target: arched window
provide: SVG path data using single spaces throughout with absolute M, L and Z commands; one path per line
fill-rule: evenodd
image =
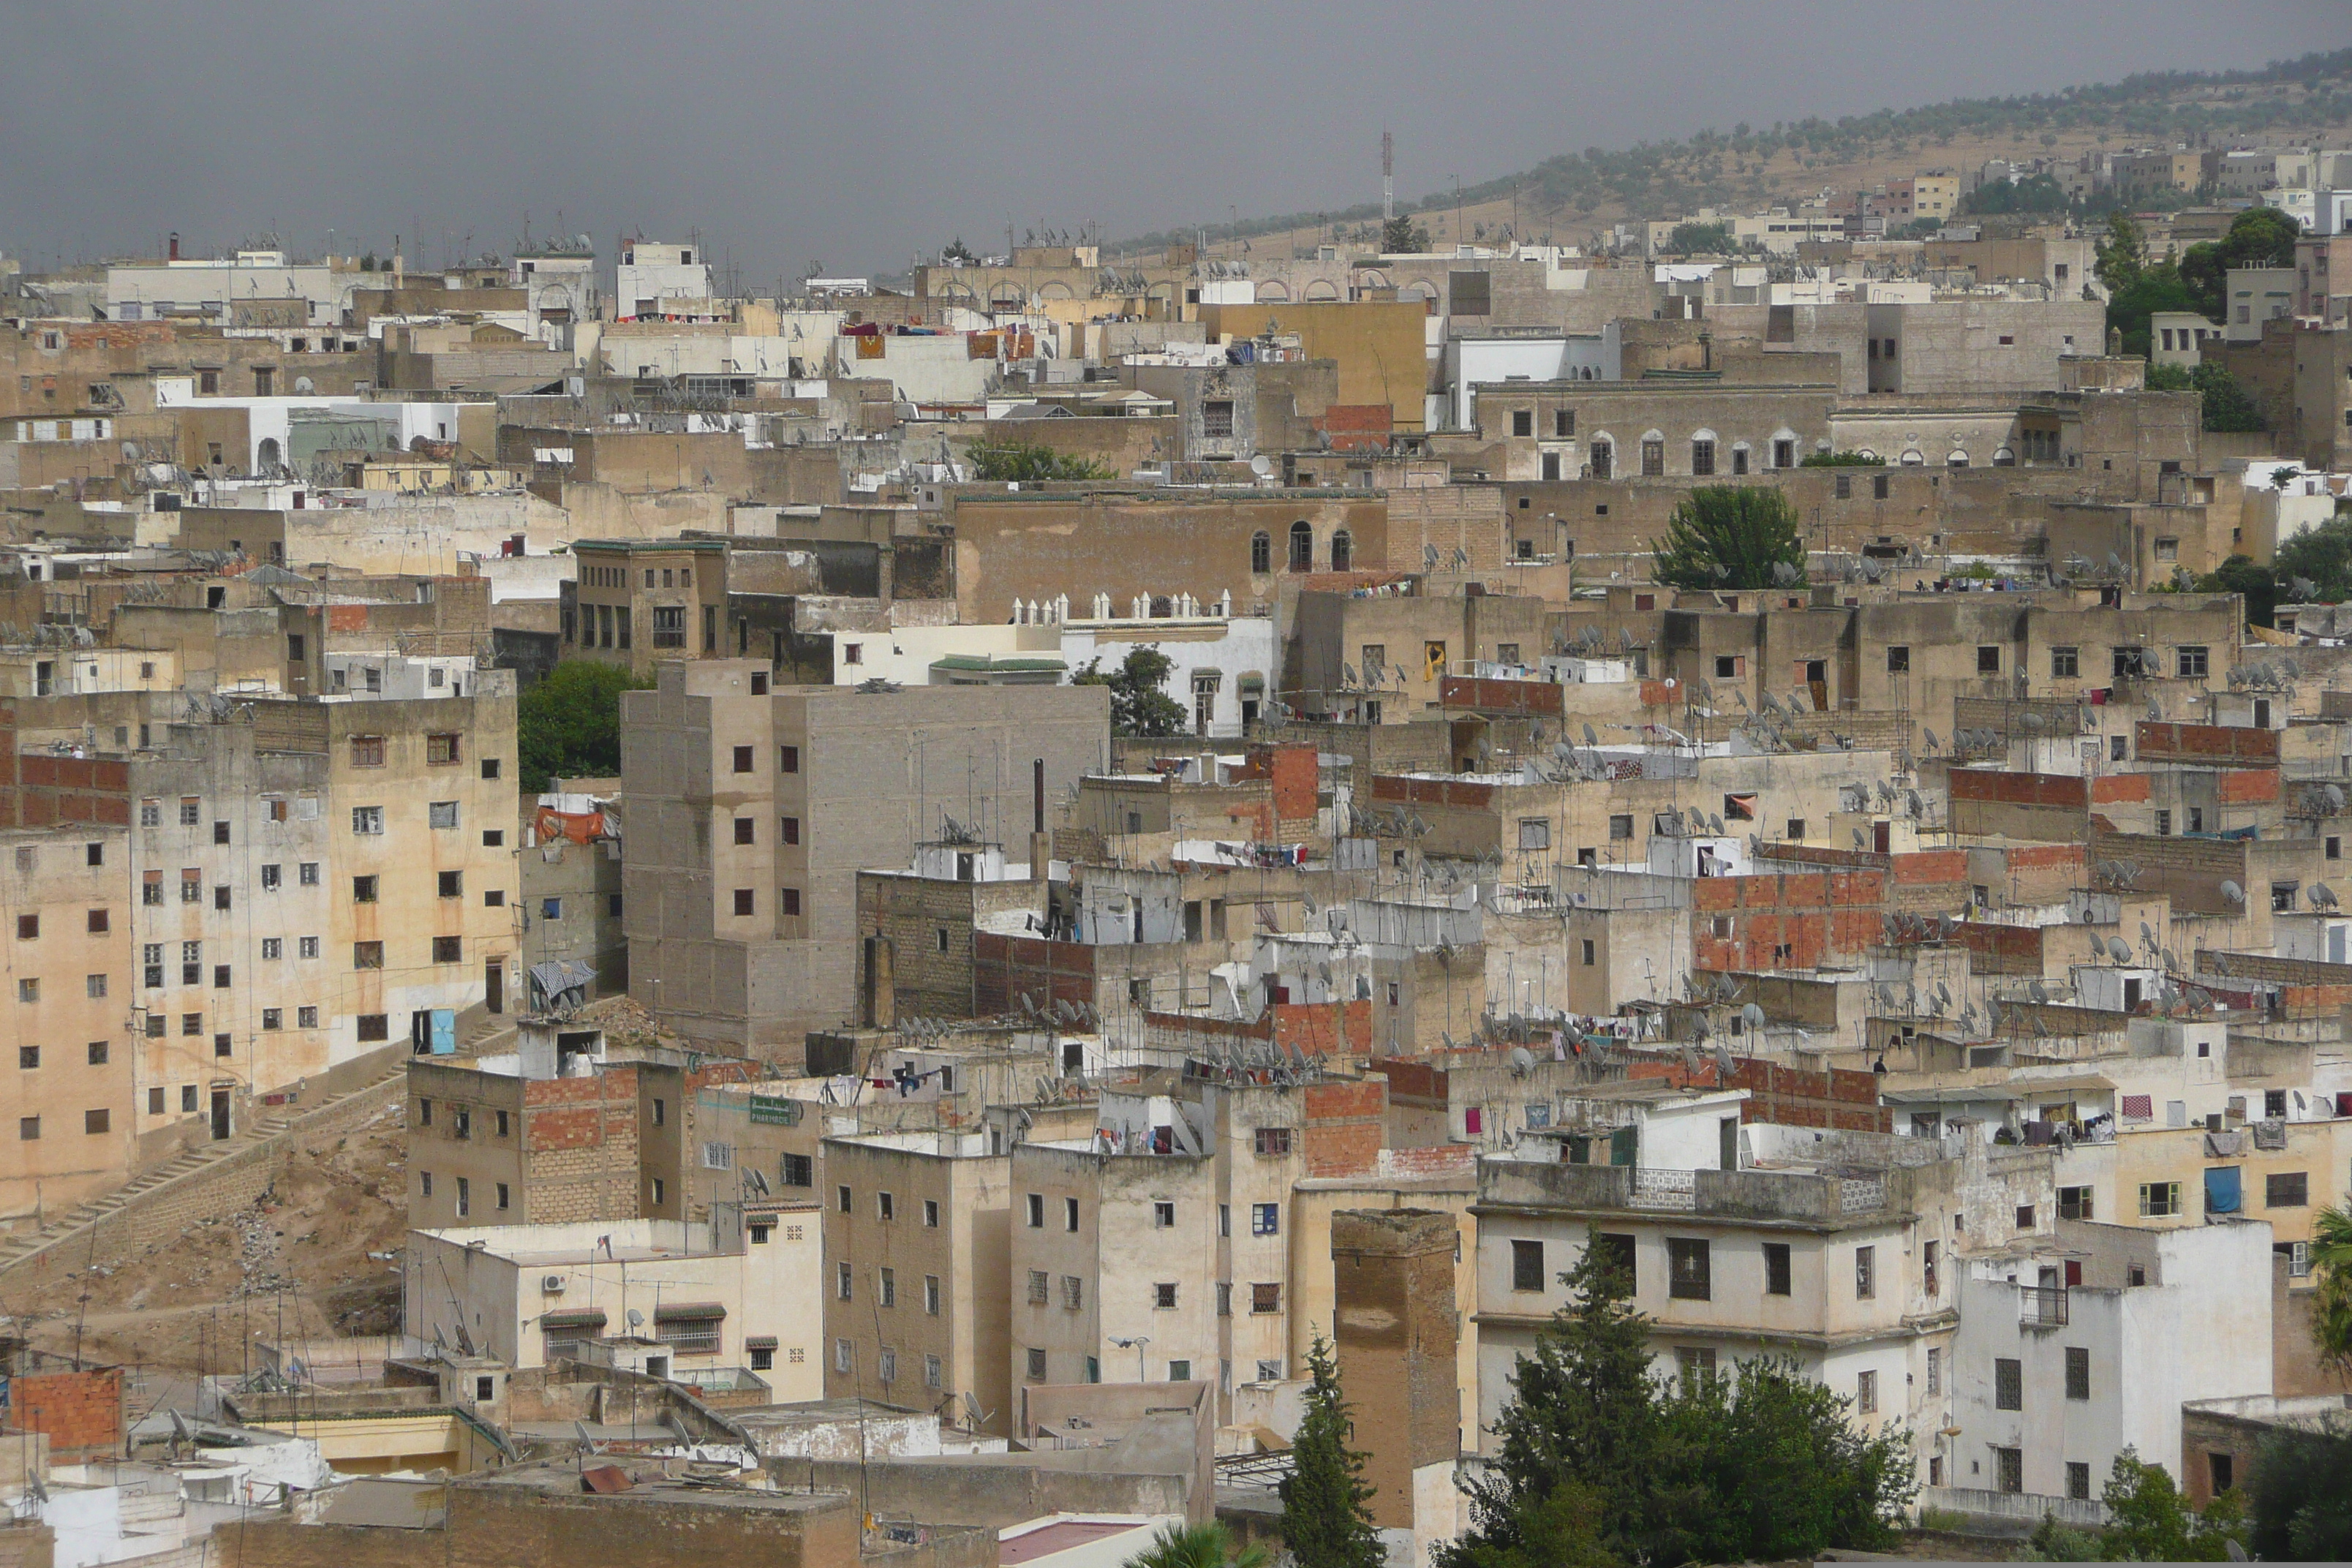
M 1311 572 L 1313 565 L 1313 535 L 1310 524 L 1303 520 L 1293 523 L 1289 532 L 1289 551 L 1288 566 L 1290 571 L 1299 573 Z
M 1251 572 L 1263 575 L 1271 572 L 1271 538 L 1269 532 L 1260 531 L 1254 534 L 1251 542 Z
M 1592 478 L 1604 480 L 1612 478 L 1614 462 L 1614 441 L 1604 433 L 1594 437 L 1589 447 L 1589 461 Z
M 265 473 L 273 470 L 278 467 L 281 459 L 279 444 L 275 437 L 265 437 L 259 442 L 257 456 L 259 466 Z
M 1964 450 L 1956 449 L 1949 453 L 1946 460 L 1948 467 L 1954 468 L 1964 468 L 1969 467 L 1970 459 L 1969 454 Z
M 1352 544 L 1350 534 L 1345 529 L 1334 533 L 1330 547 L 1330 570 L 1336 573 L 1350 571 Z

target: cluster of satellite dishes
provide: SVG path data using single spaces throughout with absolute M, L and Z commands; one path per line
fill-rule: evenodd
M 1702 814 L 1695 807 L 1681 810 L 1669 805 L 1656 814 L 1654 824 L 1654 831 L 1663 836 L 1675 838 L 1730 836 L 1721 816 Z
M 2234 666 L 2226 673 L 2226 682 L 2231 689 L 2278 691 L 2292 696 L 2294 682 L 2302 677 L 2302 667 L 2292 657 L 2273 662 L 2266 660 L 2245 666 Z
M 2346 792 L 2337 784 L 2326 783 L 2303 792 L 2300 797 L 2302 815 L 2315 816 L 2334 816 L 2343 812 L 2347 803 Z
M 2053 584 L 2064 585 L 2078 576 L 2102 582 L 2123 580 L 2129 575 L 2129 570 L 2118 552 L 2110 550 L 2105 563 L 2095 563 L 2078 552 L 2071 552 L 2063 558 L 2063 571 L 2053 567 L 2050 573 Z
M 1359 808 L 1351 804 L 1348 806 L 1351 836 L 1359 837 L 1401 837 L 1420 838 L 1431 832 L 1431 826 L 1423 818 L 1399 806 Z
M 1090 1004 L 1052 997 L 1042 1006 L 1032 994 L 1024 991 L 1018 994 L 1016 997 L 1022 1017 L 1026 1021 L 1059 1030 L 1098 1032 L 1101 1026 L 1100 1016 Z
M 1586 626 L 1580 628 L 1573 637 L 1554 639 L 1554 651 L 1557 656 L 1597 658 L 1603 656 L 1608 647 L 1606 636 L 1598 626 Z M 1619 633 L 1619 652 L 1630 657 L 1640 647 L 1630 630 L 1621 626 Z
M 1948 750 L 1953 757 L 1990 753 L 2004 750 L 2007 743 L 2006 736 L 1999 729 L 1972 727 L 1957 729 L 1950 737 Z M 1932 756 L 1948 748 L 1933 730 L 1923 728 L 1923 736 L 1928 754 Z
M 1440 547 L 1433 543 L 1424 544 L 1424 571 L 1437 572 L 1443 563 L 1457 570 L 1468 566 L 1470 560 L 1466 548 L 1457 546 L 1447 555 L 1442 552 Z
M 1367 662 L 1360 675 L 1354 665 L 1343 660 L 1340 667 L 1343 689 L 1351 690 L 1385 689 L 1392 676 L 1395 686 L 1402 690 L 1407 684 L 1410 678 L 1402 665 L 1387 665 Z
M 1295 1044 L 1243 1037 L 1202 1042 L 1187 1062 L 1186 1076 L 1213 1079 L 1227 1083 L 1240 1082 L 1289 1084 L 1319 1080 L 1325 1074 L 1320 1057 L 1310 1057 Z
M 89 647 L 96 646 L 96 637 L 90 627 L 39 622 L 29 628 L 22 628 L 12 621 L 0 621 L 0 644 L 14 647 Z
M 2102 890 L 2113 892 L 2126 891 L 2137 888 L 2145 869 L 2137 861 L 2125 858 L 2098 861 L 2093 868 L 2095 880 Z M 2232 901 L 2242 901 L 2242 896 Z

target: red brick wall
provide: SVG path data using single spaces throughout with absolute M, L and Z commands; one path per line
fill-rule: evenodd
M 2233 770 L 2221 773 L 2217 781 L 2218 800 L 2228 803 L 2263 803 L 2278 801 L 2281 794 L 2281 775 L 2276 768 Z
M 1694 883 L 1693 963 L 1706 970 L 1741 970 L 1780 967 L 1810 968 L 1833 957 L 1856 955 L 1881 939 L 1888 875 L 1877 870 L 1780 873 L 1747 877 L 1702 879 Z M 1728 936 L 1714 934 L 1718 916 L 1730 921 Z
M 2039 978 L 2043 974 L 2043 931 L 2040 929 L 1961 921 L 1957 924 L 1956 934 L 1971 953 L 1973 973 L 2022 974 Z
M 2128 773 L 2101 776 L 2091 781 L 2091 799 L 2094 804 L 2144 803 L 2150 799 L 2152 775 L 2143 773 Z
M 1403 1097 L 1444 1103 L 1448 1096 L 1447 1072 L 1425 1061 L 1399 1058 L 1378 1058 L 1369 1063 L 1367 1070 L 1379 1073 L 1387 1078 L 1391 1098 Z
M 2136 755 L 2146 761 L 2203 763 L 2218 766 L 2276 764 L 2280 755 L 2279 735 L 2275 731 L 2240 726 L 2221 726 L 2142 721 L 2137 725 Z
M 1564 712 L 1564 686 L 1558 682 L 1449 677 L 1441 681 L 1441 706 L 1448 710 L 1558 718 Z
M 1312 1177 L 1342 1176 L 1368 1173 L 1376 1168 L 1385 1139 L 1386 1082 L 1374 1080 L 1310 1084 L 1305 1089 L 1306 1123 L 1303 1152 L 1307 1175 Z
M 1954 801 L 1983 801 L 2001 804 L 2082 808 L 2088 806 L 2084 778 L 2074 775 L 2053 775 L 1954 768 L 1948 773 L 1949 797 Z
M 1376 801 L 1456 806 L 1486 807 L 1492 803 L 1496 785 L 1439 778 L 1412 778 L 1395 775 L 1375 775 L 1371 792 Z
M 1015 1011 L 1019 994 L 1026 993 L 1041 1008 L 1055 999 L 1092 1006 L 1097 1004 L 1094 948 L 1087 944 L 979 931 L 973 933 L 975 1015 L 990 1016 Z
M 1353 1057 L 1368 1054 L 1372 1045 L 1371 1003 L 1366 999 L 1320 1004 L 1276 1004 L 1270 1009 L 1274 1021 L 1273 1040 L 1283 1047 L 1295 1046 L 1308 1056 Z
M 59 1461 L 120 1453 L 123 1436 L 123 1378 L 120 1368 L 102 1368 L 85 1371 L 27 1374 L 12 1380 L 8 1422 L 11 1430 L 46 1433 L 50 1437 L 52 1460 Z
M 1737 1058 L 1731 1086 L 1748 1089 L 1749 1097 L 1742 1106 L 1743 1121 L 1887 1132 L 1893 1131 L 1892 1111 L 1878 1105 L 1879 1080 L 1874 1073 L 1838 1069 L 1816 1073 L 1749 1058 Z

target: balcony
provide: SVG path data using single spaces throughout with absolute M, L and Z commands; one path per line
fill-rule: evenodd
M 2021 1326 L 2026 1328 L 2054 1328 L 2066 1326 L 2069 1321 L 2068 1289 L 2062 1286 L 2020 1287 L 2019 1295 Z

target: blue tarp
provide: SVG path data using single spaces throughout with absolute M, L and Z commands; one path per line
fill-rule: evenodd
M 2208 1214 L 2231 1214 L 2239 1212 L 2241 1205 L 2241 1167 L 2231 1166 L 2210 1168 L 2205 1172 L 2205 1207 Z

